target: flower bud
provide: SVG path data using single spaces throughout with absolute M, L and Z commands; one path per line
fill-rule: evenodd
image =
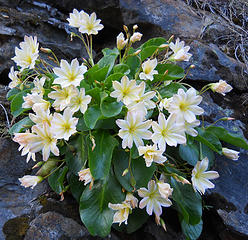
M 123 25 L 123 28 L 126 33 L 128 33 L 128 27 L 125 25 Z
M 123 176 L 125 176 L 129 171 L 127 167 L 123 172 L 122 175 Z
M 43 165 L 44 163 L 45 162 L 41 161 L 39 162 L 32 167 L 32 169 L 38 168 L 39 167 Z
M 132 56 L 137 56 L 141 51 L 141 49 L 137 50 L 134 54 L 133 52 Z
M 170 46 L 167 44 L 162 44 L 158 47 L 161 48 L 166 48 Z
M 239 156 L 239 152 L 231 149 L 226 148 L 222 148 L 222 151 L 223 155 L 230 159 L 234 160 L 238 160 Z
M 118 50 L 122 50 L 126 45 L 128 40 L 126 39 L 125 41 L 124 34 L 121 32 L 117 37 L 117 46 Z
M 138 25 L 134 25 L 133 28 L 134 31 L 138 29 Z
M 53 51 L 51 49 L 47 48 L 45 48 L 41 47 L 40 50 L 45 53 L 51 53 Z
M 42 176 L 43 176 L 43 177 L 47 175 L 56 167 L 57 163 L 57 161 L 53 159 L 47 159 L 49 160 L 45 162 L 42 166 L 37 173 L 37 175 Z
M 143 35 L 144 34 L 138 33 L 140 32 L 136 32 L 131 36 L 130 41 L 133 43 L 137 41 L 140 41 Z
M 27 175 L 23 176 L 24 177 L 17 179 L 21 182 L 21 186 L 24 186 L 25 188 L 30 187 L 33 189 L 38 183 L 42 182 L 43 178 L 40 176 L 36 176 Z

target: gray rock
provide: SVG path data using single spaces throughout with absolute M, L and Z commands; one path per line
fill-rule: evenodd
M 87 240 L 87 236 L 89 235 L 86 229 L 75 221 L 60 214 L 55 212 L 46 212 L 48 213 L 41 214 L 32 221 L 24 239 L 27 240 L 34 240 L 32 239 L 41 240 L 57 240 L 61 239 L 74 240 L 84 239 Z

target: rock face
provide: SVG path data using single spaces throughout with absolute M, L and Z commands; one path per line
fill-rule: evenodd
M 36 35 L 42 47 L 47 47 L 53 49 L 58 57 L 68 59 L 79 58 L 86 55 L 81 43 L 75 39 L 71 45 L 69 34 L 71 30 L 68 25 L 66 19 L 73 8 L 82 9 L 88 12 L 96 11 L 97 15 L 102 21 L 104 28 L 94 39 L 94 43 L 96 54 L 100 54 L 98 49 L 115 46 L 115 38 L 122 29 L 123 24 L 130 26 L 134 24 L 139 24 L 139 31 L 143 33 L 143 39 L 160 36 L 169 37 L 173 34 L 183 40 L 191 47 L 190 52 L 194 55 L 189 62 L 180 63 L 185 69 L 194 63 L 195 67 L 190 72 L 186 79 L 196 87 L 204 83 L 215 82 L 221 79 L 227 80 L 235 89 L 223 99 L 216 94 L 205 94 L 202 106 L 206 111 L 206 121 L 212 122 L 224 116 L 232 116 L 243 121 L 225 122 L 223 126 L 235 132 L 242 131 L 247 135 L 247 108 L 248 80 L 246 66 L 222 51 L 223 43 L 216 40 L 223 36 L 227 36 L 231 34 L 227 21 L 223 19 L 221 23 L 214 15 L 206 11 L 203 18 L 181 0 L 91 0 L 87 1 L 67 0 L 56 1 L 50 0 L 28 0 L 24 1 L 0 0 L 0 84 L 9 84 L 8 75 L 9 69 L 13 64 L 14 49 L 23 39 L 24 35 Z M 34 190 L 24 188 L 19 185 L 18 178 L 25 174 L 30 174 L 32 163 L 26 164 L 25 160 L 17 150 L 18 146 L 8 138 L 0 139 L 0 230 L 0 239 L 33 239 L 92 239 L 81 225 L 77 210 L 77 203 L 68 195 L 62 203 L 52 194 L 46 183 L 39 184 Z M 205 202 L 215 208 L 206 212 L 204 216 L 206 224 L 200 239 L 205 240 L 240 240 L 248 238 L 248 217 L 247 152 L 242 152 L 240 159 L 236 162 L 217 156 L 215 168 L 220 174 L 220 178 L 215 181 L 216 188 L 208 192 Z M 165 235 L 162 229 L 156 227 L 152 220 L 136 233 L 128 236 L 113 233 L 108 239 L 145 239 L 183 239 L 180 228 L 173 228 L 168 225 L 168 231 Z M 6 88 L 0 87 L 0 102 L 8 111 L 9 103 L 5 100 Z M 0 106 L 0 115 L 1 127 L 5 125 L 6 119 L 4 112 Z

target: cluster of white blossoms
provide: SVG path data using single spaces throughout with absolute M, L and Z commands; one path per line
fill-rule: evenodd
M 70 13 L 70 18 L 67 19 L 67 22 L 68 20 L 70 26 L 75 27 L 79 29 L 79 32 L 88 34 L 89 35 L 94 35 L 98 34 L 98 31 L 102 30 L 104 26 L 101 23 L 100 25 L 101 20 L 100 19 L 96 19 L 96 15 L 97 14 L 93 13 L 90 15 L 85 12 L 82 9 L 80 12 L 74 8 L 73 13 Z

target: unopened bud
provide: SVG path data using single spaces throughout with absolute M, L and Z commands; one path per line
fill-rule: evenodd
M 133 28 L 134 31 L 138 29 L 138 25 L 134 25 Z
M 95 141 L 95 140 L 93 136 L 90 136 L 90 139 L 92 143 L 92 147 L 91 149 L 93 152 L 96 146 Z
M 89 190 L 91 190 L 94 184 L 94 179 L 92 177 L 92 179 L 89 186 Z
M 45 53 L 51 53 L 53 51 L 51 49 L 47 48 L 45 48 L 41 47 L 40 50 Z
M 45 162 L 41 161 L 37 163 L 31 168 L 33 169 L 37 168 L 43 165 L 44 163 Z
M 162 44 L 158 47 L 161 48 L 166 48 L 170 46 L 167 44 Z
M 125 25 L 123 25 L 123 28 L 126 33 L 128 33 L 128 27 Z
M 53 159 L 50 159 L 44 163 L 42 167 L 41 167 L 37 173 L 37 175 L 41 176 L 45 176 L 49 174 L 57 165 L 57 161 Z
M 123 172 L 122 175 L 123 176 L 125 176 L 129 171 L 127 167 Z
M 160 222 L 161 220 L 159 215 L 155 214 L 155 221 L 157 225 L 160 225 Z
M 140 32 L 136 32 L 131 36 L 130 41 L 133 43 L 139 41 L 140 41 L 143 35 L 144 34 L 138 33 Z
M 225 121 L 228 121 L 235 120 L 235 118 L 229 117 L 225 117 L 219 120 Z
M 136 56 L 141 52 L 141 48 L 140 50 L 138 50 L 131 56 Z
M 195 68 L 195 65 L 191 64 L 193 65 L 189 65 L 191 66 L 188 68 L 193 69 Z
M 183 177 L 176 174 L 173 174 L 173 178 L 178 182 L 181 182 L 183 184 L 191 184 L 188 180 Z
M 174 36 L 173 34 L 169 39 L 168 42 L 169 43 L 173 40 Z
M 165 231 L 167 231 L 167 229 L 164 221 L 161 217 L 160 219 L 160 223 L 164 230 Z

